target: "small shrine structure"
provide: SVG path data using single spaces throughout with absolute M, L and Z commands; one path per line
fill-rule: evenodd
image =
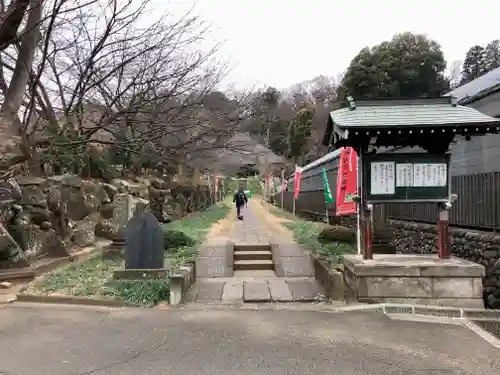
M 497 134 L 500 130 L 500 120 L 483 114 L 474 109 L 458 105 L 454 97 L 424 98 L 399 98 L 355 100 L 349 96 L 347 107 L 330 113 L 323 143 L 334 148 L 351 147 L 356 150 L 358 157 L 360 190 L 357 196 L 362 237 L 362 255 L 348 255 L 344 257 L 345 282 L 353 291 L 360 301 L 399 302 L 467 307 L 484 307 L 482 297 L 482 279 L 485 273 L 484 266 L 450 256 L 449 248 L 448 217 L 454 201 L 461 198 L 454 194 L 451 184 L 449 148 L 456 136 L 460 135 L 469 140 L 473 137 L 492 133 Z M 432 255 L 382 254 L 373 254 L 373 239 L 377 237 L 377 230 L 387 233 L 387 221 L 384 215 L 376 215 L 377 208 L 382 208 L 384 204 L 394 202 L 419 203 L 435 203 L 440 210 L 437 218 L 438 254 Z

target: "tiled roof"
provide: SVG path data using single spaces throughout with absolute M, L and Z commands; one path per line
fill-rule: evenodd
M 481 93 L 487 91 L 500 84 L 500 68 L 497 68 L 472 81 L 457 88 L 449 92 L 444 96 L 452 96 L 456 98 L 460 102 L 476 96 Z
M 445 104 L 401 104 L 401 102 L 394 104 L 387 100 L 387 105 L 360 105 L 356 102 L 356 109 L 345 108 L 331 112 L 330 117 L 331 121 L 337 126 L 343 128 L 400 127 L 441 126 L 447 126 L 485 124 L 497 125 L 500 124 L 500 120 L 491 117 L 483 114 L 475 109 L 459 105 Z

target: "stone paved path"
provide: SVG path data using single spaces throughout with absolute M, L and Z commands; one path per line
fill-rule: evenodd
M 234 216 L 229 238 L 234 245 L 261 245 L 272 244 L 273 259 L 275 266 L 275 272 L 271 270 L 237 270 L 233 272 L 233 249 L 231 245 L 216 243 L 208 243 L 203 246 L 198 256 L 196 268 L 197 280 L 191 289 L 188 296 L 188 302 L 192 303 L 213 304 L 241 304 L 245 302 L 272 302 L 317 301 L 323 295 L 323 289 L 314 278 L 313 269 L 308 255 L 304 252 L 287 236 L 283 236 L 283 232 L 267 224 L 274 220 L 267 220 L 267 215 L 272 215 L 269 211 L 262 211 L 262 206 L 258 207 L 259 216 L 252 207 L 261 203 L 252 200 L 243 211 L 244 221 L 237 220 Z

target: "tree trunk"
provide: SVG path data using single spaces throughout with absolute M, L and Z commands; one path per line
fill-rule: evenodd
M 25 32 L 20 39 L 20 48 L 13 74 L 9 86 L 5 95 L 5 99 L 1 108 L 1 112 L 12 128 L 14 134 L 20 135 L 21 141 L 20 149 L 28 162 L 29 171 L 35 174 L 42 174 L 41 167 L 36 152 L 36 147 L 32 147 L 28 143 L 28 138 L 22 129 L 22 125 L 19 120 L 19 113 L 30 77 L 30 73 L 34 60 L 35 53 L 40 36 L 40 24 L 42 16 L 42 4 L 43 0 L 31 0 L 30 7 Z
M 5 117 L 14 124 L 16 122 L 18 115 L 30 76 L 30 72 L 32 68 L 36 49 L 40 36 L 40 25 L 42 14 L 42 4 L 43 0 L 32 0 L 30 3 L 30 8 L 26 28 L 27 32 L 21 38 L 21 45 L 13 74 L 1 110 Z

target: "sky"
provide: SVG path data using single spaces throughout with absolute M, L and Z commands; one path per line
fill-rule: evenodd
M 346 70 L 353 57 L 365 46 L 373 46 L 391 38 L 394 34 L 407 31 L 424 34 L 440 43 L 447 62 L 463 59 L 468 49 L 475 44 L 485 45 L 492 40 L 500 37 L 497 1 L 482 0 L 479 7 L 452 1 L 422 0 L 417 1 L 375 0 L 340 1 L 334 0 L 153 0 L 158 8 L 182 13 L 194 6 L 194 12 L 211 24 L 211 39 L 223 42 L 220 53 L 231 62 L 232 70 L 226 80 L 242 88 L 269 85 L 282 89 L 303 81 L 311 79 L 320 74 L 336 77 Z

